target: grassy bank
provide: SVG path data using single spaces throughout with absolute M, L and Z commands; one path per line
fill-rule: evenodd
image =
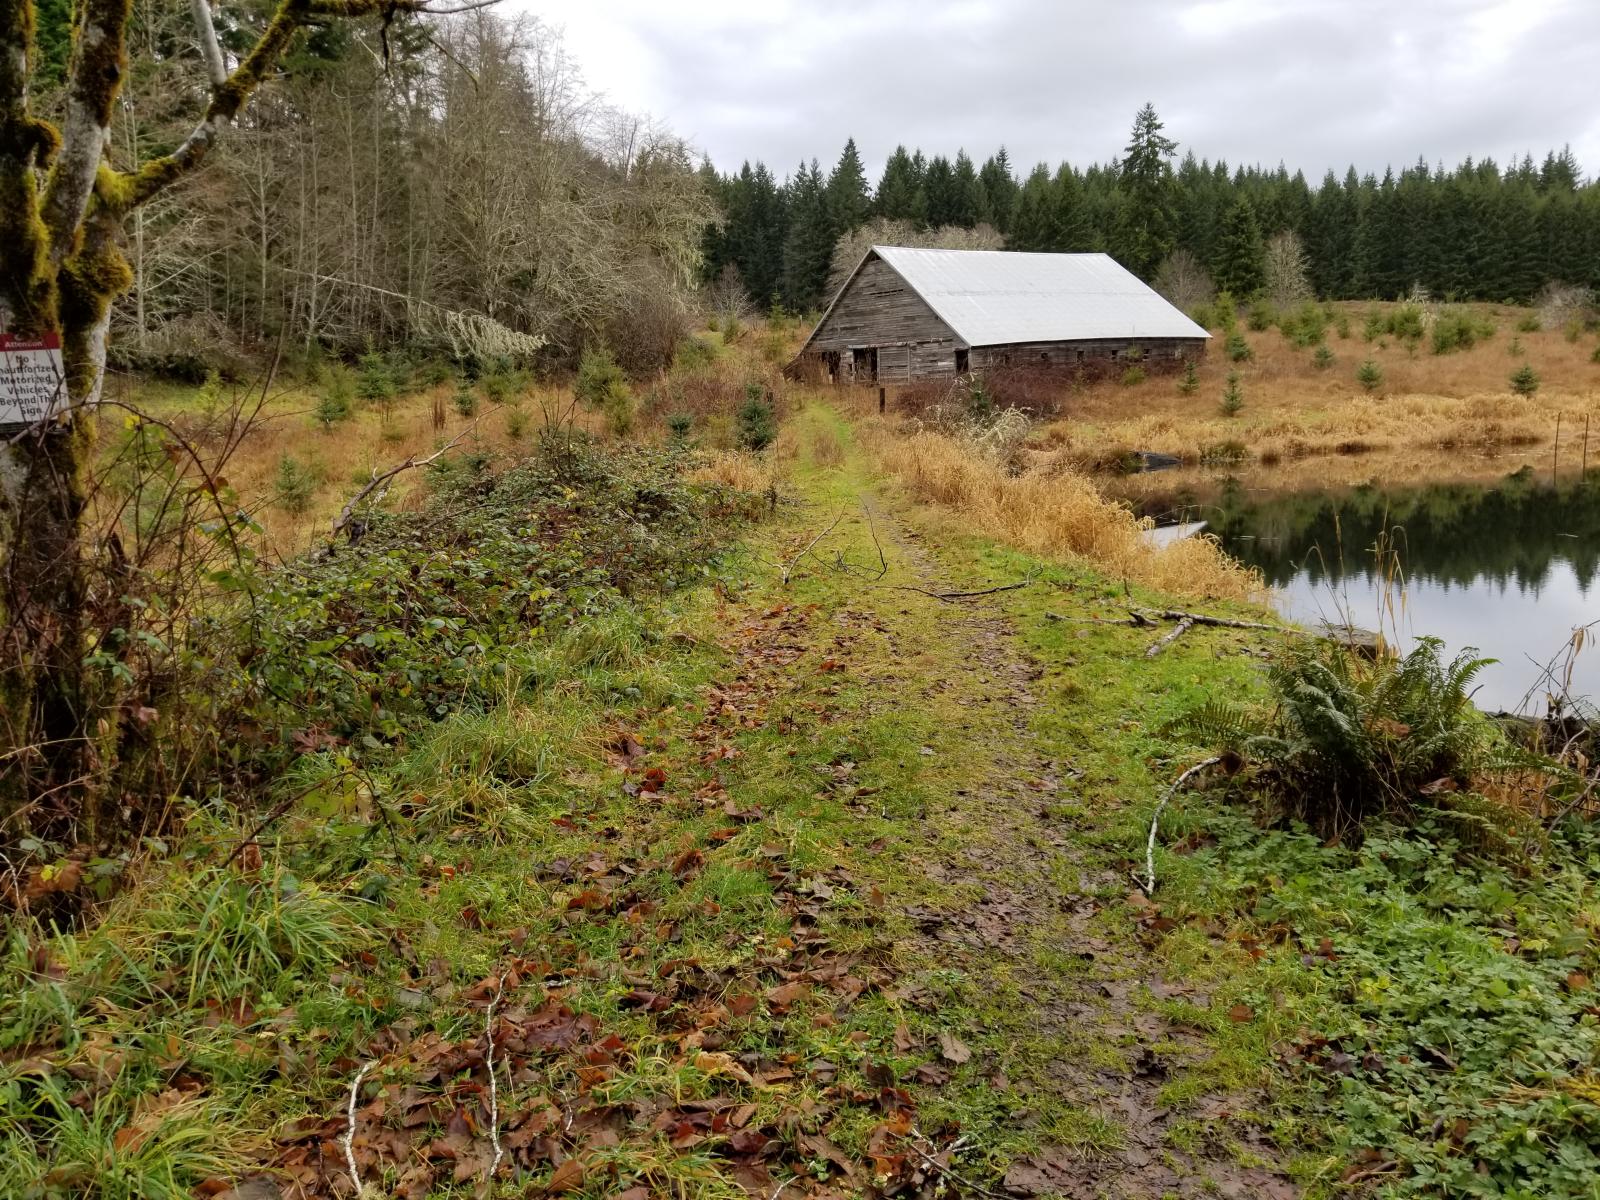
M 147 849 L 135 881 L 76 933 L 15 921 L 4 968 L 23 983 L 0 997 L 0 1192 L 14 1196 L 187 1197 L 258 1179 L 258 1195 L 350 1195 L 349 1166 L 377 1194 L 832 1197 L 957 1192 L 1033 1195 L 1591 1195 L 1595 1122 L 1596 849 L 1588 825 L 1515 820 L 1516 791 L 1479 806 L 1435 790 L 1432 817 L 1372 821 L 1363 840 L 1314 837 L 1237 779 L 1175 798 L 1161 816 L 1153 898 L 1138 887 L 1151 817 L 1172 778 L 1214 750 L 1179 720 L 1219 695 L 1268 706 L 1264 668 L 1288 643 L 1260 628 L 1195 627 L 1152 658 L 1157 631 L 1128 625 L 1127 609 L 1201 604 L 1219 616 L 1261 620 L 1220 560 L 1161 567 L 1128 518 L 1064 479 L 1056 501 L 950 440 L 900 447 L 811 398 L 762 457 L 586 456 L 578 466 L 460 469 L 433 478 L 434 501 L 286 584 L 279 649 L 312 647 L 297 683 L 306 719 L 281 729 L 268 795 L 249 813 L 219 797 L 193 807 L 176 837 Z

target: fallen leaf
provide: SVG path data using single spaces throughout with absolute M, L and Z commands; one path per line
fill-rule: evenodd
M 1241 1003 L 1230 1007 L 1228 1014 L 1231 1020 L 1237 1023 L 1245 1023 L 1254 1019 L 1255 1015 L 1254 1011 L 1247 1005 Z
M 577 1158 L 569 1158 L 558 1166 L 545 1186 L 546 1193 L 558 1194 L 575 1191 L 582 1187 L 585 1174 L 582 1163 Z
M 951 1063 L 958 1065 L 965 1063 L 971 1059 L 972 1051 L 959 1038 L 949 1032 L 941 1032 L 939 1036 L 941 1056 Z

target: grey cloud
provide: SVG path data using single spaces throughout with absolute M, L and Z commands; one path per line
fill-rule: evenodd
M 569 0 L 631 42 L 648 66 L 647 83 L 627 79 L 632 97 L 691 139 L 725 170 L 759 157 L 781 175 L 813 155 L 828 164 L 852 135 L 874 172 L 897 142 L 948 155 L 964 146 L 980 160 L 1004 142 L 1021 169 L 1037 161 L 1102 162 L 1120 152 L 1135 108 L 1154 101 L 1172 137 L 1199 156 L 1304 169 L 1314 182 L 1324 169 L 1374 171 L 1424 159 L 1453 165 L 1466 156 L 1505 159 L 1571 144 L 1589 174 L 1600 168 L 1600 115 L 1593 86 L 1594 63 L 1600 62 L 1600 7 L 1588 0 L 1223 0 L 1209 5 L 1158 0 L 1095 4 L 1008 0 L 956 3 L 907 0 L 828 0 L 756 8 L 694 3 L 648 5 L 635 0 Z M 583 54 L 584 72 L 599 88 L 626 92 L 594 55 Z M 536 9 L 557 22 L 577 10 L 555 0 Z

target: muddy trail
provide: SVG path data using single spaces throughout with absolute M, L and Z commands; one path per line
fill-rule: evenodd
M 1078 776 L 1070 745 L 1051 744 L 1035 730 L 1036 683 L 1043 671 L 1021 648 L 1002 593 L 942 602 L 915 592 L 869 589 L 853 601 L 892 635 L 913 605 L 934 605 L 955 672 L 922 682 L 973 716 L 949 730 L 949 743 L 933 752 L 960 754 L 974 749 L 965 739 L 980 736 L 988 758 L 981 785 L 946 795 L 916 867 L 963 900 L 954 906 L 917 906 L 909 913 L 936 948 L 929 957 L 964 974 L 972 987 L 991 993 L 1002 984 L 1006 1003 L 990 1015 L 1010 1049 L 984 1064 L 989 1087 L 1077 1110 L 1085 1135 L 1051 1142 L 1009 1165 L 992 1195 L 1132 1199 L 1176 1196 L 1287 1197 L 1298 1196 L 1259 1117 L 1262 1095 L 1214 1093 L 1178 1107 L 1166 1094 L 1177 1064 L 1192 1068 L 1209 1054 L 1201 1032 L 1160 1014 L 1156 1001 L 1176 999 L 1204 1009 L 1212 999 L 1203 989 L 1165 976 L 1143 940 L 1130 940 L 1101 919 L 1107 909 L 1132 909 L 1138 939 L 1158 939 L 1166 919 L 1139 894 L 1118 855 L 1098 848 L 1093 820 L 1062 818 L 1057 802 L 1072 797 Z M 863 497 L 899 587 L 944 594 L 963 590 L 941 562 L 938 546 L 907 520 Z M 1027 1061 L 1041 1049 L 1048 1061 Z

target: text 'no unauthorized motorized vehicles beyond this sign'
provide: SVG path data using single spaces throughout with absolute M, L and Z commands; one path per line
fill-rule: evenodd
M 0 334 L 0 429 L 29 426 L 52 415 L 66 405 L 67 397 L 59 335 L 50 334 L 29 338 Z

